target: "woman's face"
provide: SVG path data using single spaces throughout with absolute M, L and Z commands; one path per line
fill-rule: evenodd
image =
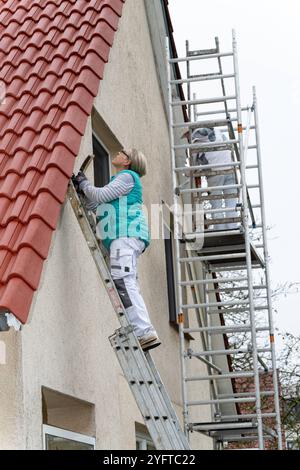
M 121 150 L 120 152 L 116 153 L 113 158 L 112 161 L 112 165 L 118 168 L 123 167 L 125 168 L 129 166 L 130 165 L 130 161 L 128 156 L 124 154 Z

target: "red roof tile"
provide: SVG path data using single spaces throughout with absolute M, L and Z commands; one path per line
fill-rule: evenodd
M 53 232 L 56 227 L 61 207 L 66 195 L 67 187 L 94 99 L 97 94 L 125 0 L 21 0 L 7 0 L 0 8 L 0 83 L 5 84 L 6 94 L 5 101 L 0 104 L 0 312 L 10 311 L 24 324 L 27 320 L 34 292 L 38 287 L 44 261 L 47 257 Z

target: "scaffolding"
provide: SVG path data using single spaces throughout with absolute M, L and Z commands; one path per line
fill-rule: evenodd
M 282 450 L 279 393 L 275 349 L 266 223 L 256 91 L 253 87 L 253 104 L 242 108 L 239 80 L 239 72 L 236 37 L 233 30 L 232 52 L 220 52 L 218 37 L 214 49 L 192 51 L 186 42 L 186 57 L 172 58 L 168 40 L 166 45 L 168 77 L 169 117 L 172 165 L 174 234 L 178 321 L 179 325 L 184 425 L 187 437 L 196 431 L 215 438 L 215 448 L 224 448 L 230 442 L 242 442 L 254 448 L 265 449 L 270 443 Z M 218 130 L 224 140 L 201 143 L 193 141 L 193 132 L 200 128 Z M 196 157 L 219 151 L 231 152 L 231 161 L 226 163 L 200 164 Z M 206 400 L 193 399 L 196 385 L 207 383 L 210 398 Z M 196 360 L 205 368 L 205 374 L 194 376 L 189 374 L 189 363 Z M 210 418 L 200 422 L 195 420 L 194 408 L 208 407 Z M 178 78 L 174 71 L 175 63 L 186 68 L 186 77 Z M 210 181 L 224 181 L 225 175 L 231 175 L 231 184 L 211 185 Z M 212 98 L 207 98 L 207 91 L 203 91 L 203 85 L 218 89 Z M 273 384 L 265 389 L 261 380 L 267 373 Z M 187 100 L 179 99 L 178 86 L 185 87 Z M 193 349 L 187 346 L 186 335 L 193 335 Z M 248 386 L 247 392 L 236 389 L 241 382 Z M 183 106 L 187 111 L 188 120 L 181 119 Z M 237 345 L 233 341 L 243 335 L 243 344 Z M 182 136 L 183 129 L 188 130 L 185 142 Z M 266 400 L 271 409 L 264 410 Z M 248 364 L 247 369 L 237 364 Z

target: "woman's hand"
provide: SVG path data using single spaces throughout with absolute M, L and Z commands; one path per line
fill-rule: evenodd
M 81 171 L 80 170 L 76 176 L 74 174 L 72 177 L 72 181 L 74 185 L 77 192 L 81 192 L 81 184 L 85 181 L 87 181 L 87 176 L 86 178 L 85 174 Z

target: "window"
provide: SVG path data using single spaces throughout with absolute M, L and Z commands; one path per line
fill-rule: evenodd
M 136 450 L 156 450 L 156 449 L 152 441 L 150 436 L 145 435 L 141 434 L 138 433 L 136 437 Z
M 155 446 L 148 431 L 146 426 L 143 424 L 137 422 L 135 423 L 136 443 L 136 450 L 156 450 Z
M 43 425 L 43 446 L 44 450 L 95 450 L 95 438 L 76 433 L 55 427 L 47 425 Z
M 173 257 L 173 253 L 172 238 L 171 233 L 165 224 L 164 226 L 165 232 L 165 241 L 164 239 L 165 247 L 166 270 L 167 276 L 168 303 L 169 307 L 169 320 L 172 324 L 177 322 L 176 307 L 176 301 L 174 273 Z
M 94 182 L 95 186 L 99 187 L 103 187 L 109 182 L 110 178 L 110 171 L 109 152 L 100 141 L 93 131 L 93 152 L 95 156 L 94 161 Z
M 44 450 L 93 450 L 95 446 L 96 425 L 95 424 L 95 408 L 94 404 L 79 399 L 45 387 L 42 388 L 43 444 Z

